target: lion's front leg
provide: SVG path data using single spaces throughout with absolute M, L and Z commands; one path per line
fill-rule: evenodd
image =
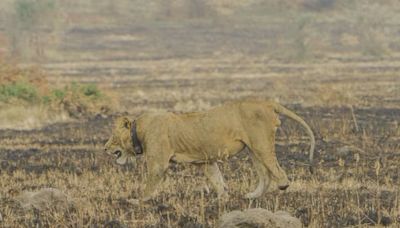
M 169 145 L 168 136 L 167 132 L 159 131 L 162 133 L 149 136 L 147 140 L 145 145 L 146 151 L 145 150 L 147 164 L 148 174 L 143 195 L 143 201 L 147 201 L 153 197 L 159 184 L 164 178 L 165 173 L 169 166 L 169 162 L 173 154 L 173 153 Z
M 221 172 L 220 171 L 217 162 L 213 162 L 213 163 L 204 165 L 204 171 L 206 176 L 216 190 L 219 198 L 223 199 L 228 197 L 227 189 L 227 185 L 225 184 L 224 179 Z
M 163 179 L 166 169 L 166 168 L 159 166 L 157 167 L 153 167 L 149 169 L 148 177 L 147 178 L 143 195 L 142 199 L 144 200 L 142 201 L 147 201 L 149 200 L 153 197 L 156 192 L 157 188 L 159 184 Z

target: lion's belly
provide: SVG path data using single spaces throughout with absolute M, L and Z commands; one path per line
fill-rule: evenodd
M 244 135 L 240 123 L 234 121 L 227 117 L 234 117 L 234 113 L 224 118 L 216 118 L 217 115 L 198 115 L 181 117 L 177 116 L 175 121 L 171 125 L 169 129 L 170 140 L 171 146 L 174 152 L 174 159 L 178 162 L 202 162 L 225 159 L 226 158 L 241 151 L 244 147 L 244 145 L 241 141 Z
M 202 146 L 198 146 L 188 147 L 187 146 L 180 148 L 175 148 L 173 160 L 177 162 L 197 162 L 201 163 L 210 161 L 223 160 L 243 150 L 245 146 L 241 141 L 235 141 L 231 140 L 233 141 L 223 143 L 219 142 L 215 144 L 207 143 Z

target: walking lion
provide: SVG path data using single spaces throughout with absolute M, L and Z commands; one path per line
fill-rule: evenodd
M 216 162 L 223 160 L 247 148 L 259 179 L 256 189 L 245 196 L 249 198 L 256 198 L 261 196 L 269 186 L 272 181 L 276 182 L 279 189 L 284 190 L 290 185 L 286 174 L 279 164 L 275 152 L 275 134 L 280 122 L 278 114 L 282 114 L 300 123 L 305 129 L 311 139 L 311 145 L 309 155 L 311 165 L 312 164 L 315 141 L 314 135 L 308 124 L 299 116 L 277 103 L 270 101 L 249 100 L 251 101 L 238 101 L 225 104 L 203 112 L 177 114 L 169 112 L 144 114 L 133 120 L 126 117 L 122 117 L 116 120 L 112 135 L 105 145 L 105 151 L 109 154 L 115 156 L 118 164 L 125 164 L 128 158 L 135 159 L 136 155 L 143 153 L 147 163 L 148 175 L 142 200 L 148 200 L 155 194 L 157 185 L 163 178 L 170 162 L 182 162 L 191 163 L 203 168 L 206 176 L 216 190 L 219 197 L 226 197 L 227 187 Z

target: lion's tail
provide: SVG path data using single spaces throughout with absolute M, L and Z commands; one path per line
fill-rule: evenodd
M 315 138 L 313 133 L 311 129 L 307 123 L 300 117 L 298 115 L 279 104 L 278 103 L 274 103 L 274 108 L 276 112 L 284 115 L 300 123 L 306 130 L 311 139 L 311 143 L 309 155 L 310 163 L 310 170 L 312 174 L 313 172 L 313 155 L 315 147 Z

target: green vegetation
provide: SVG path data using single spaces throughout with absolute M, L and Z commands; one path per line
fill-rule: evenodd
M 61 89 L 56 88 L 56 89 L 51 90 L 51 92 L 47 95 L 42 97 L 42 101 L 46 103 L 50 102 L 51 101 L 55 101 L 60 102 L 70 95 L 75 98 L 86 97 L 84 98 L 89 99 L 93 101 L 99 100 L 106 97 L 100 90 L 97 86 L 96 84 L 86 84 L 80 85 L 76 83 L 70 83 L 72 84 L 68 85 Z
M 15 17 L 16 21 L 19 30 L 20 29 L 30 30 L 35 29 L 40 24 L 48 23 L 45 17 L 50 15 L 56 9 L 54 0 L 41 0 L 37 1 L 25 0 L 18 0 L 14 2 Z
M 82 88 L 83 94 L 86 96 L 96 98 L 100 98 L 102 95 L 101 91 L 99 90 L 95 84 L 89 84 L 83 87 Z
M 1 85 L 0 88 L 0 101 L 3 102 L 9 102 L 16 99 L 25 101 L 30 102 L 34 102 L 38 101 L 38 97 L 39 98 L 37 89 L 32 84 L 24 82 L 16 82 L 18 83 L 14 83 L 6 85 Z
M 74 82 L 63 86 L 53 86 L 48 82 L 46 73 L 36 68 L 21 68 L 6 61 L 0 60 L 0 107 L 9 109 L 13 106 L 33 106 L 40 107 L 51 113 L 58 113 L 62 112 L 67 114 L 68 116 L 78 118 L 100 113 L 108 112 L 113 104 L 115 104 L 109 92 L 102 90 L 95 84 L 79 84 Z
M 72 83 L 62 89 L 52 89 L 48 94 L 40 96 L 38 90 L 35 85 L 29 82 L 18 81 L 8 84 L 0 86 L 0 102 L 7 103 L 13 103 L 22 101 L 27 102 L 33 104 L 41 103 L 48 104 L 51 102 L 60 102 L 68 96 L 66 95 L 72 95 L 72 97 L 77 98 L 84 97 L 93 101 L 95 101 L 105 97 L 98 87 L 94 84 L 88 84 L 80 85 L 76 83 Z

